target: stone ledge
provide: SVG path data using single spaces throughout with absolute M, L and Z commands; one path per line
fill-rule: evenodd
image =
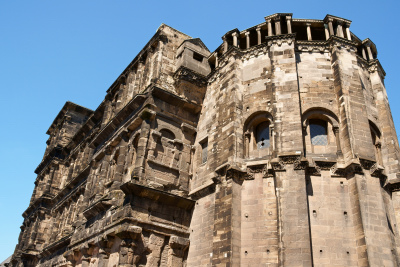
M 127 182 L 120 187 L 123 192 L 127 195 L 133 195 L 153 200 L 153 201 L 160 202 L 166 205 L 178 207 L 187 210 L 192 210 L 195 204 L 195 201 L 169 193 L 155 189 L 136 184 L 132 182 Z

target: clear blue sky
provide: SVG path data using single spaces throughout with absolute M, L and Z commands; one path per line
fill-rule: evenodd
M 361 39 L 370 38 L 377 46 L 379 59 L 387 74 L 386 85 L 396 126 L 400 134 L 400 52 L 399 17 L 400 5 L 398 1 L 357 1 L 353 0 L 311 1 L 188 1 L 79 0 L 60 1 L 48 0 L 27 1 L 13 0 L 0 0 L 0 111 L 2 115 L 0 137 L 2 144 L 0 150 L 1 181 L 0 192 L 0 262 L 12 254 L 18 239 L 23 212 L 28 206 L 35 178 L 34 170 L 42 159 L 47 138 L 46 131 L 66 101 L 71 101 L 89 108 L 94 109 L 101 103 L 107 89 L 152 36 L 161 23 L 169 25 L 193 37 L 200 37 L 210 50 L 214 50 L 221 42 L 221 35 L 234 28 L 241 30 L 262 22 L 265 16 L 279 12 L 291 12 L 295 18 L 323 19 L 327 13 L 354 21 L 350 29 Z

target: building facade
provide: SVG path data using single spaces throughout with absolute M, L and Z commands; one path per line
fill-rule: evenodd
M 321 20 L 292 18 L 291 12 L 266 16 L 262 23 L 242 31 L 234 29 L 222 36 L 222 44 L 211 53 L 200 39 L 191 37 L 163 24 L 152 38 L 109 88 L 103 102 L 94 111 L 70 102 L 66 103 L 48 130 L 49 137 L 44 157 L 36 170 L 35 188 L 29 206 L 23 214 L 24 219 L 18 243 L 9 266 L 77 266 L 81 267 L 156 266 L 399 266 L 399 251 L 400 193 L 399 146 L 384 84 L 385 73 L 377 58 L 377 48 L 370 39 L 360 40 L 350 29 L 351 21 L 330 15 Z

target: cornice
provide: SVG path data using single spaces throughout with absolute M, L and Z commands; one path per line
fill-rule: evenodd
M 357 43 L 354 41 L 348 40 L 348 39 L 332 35 L 331 35 L 327 41 L 329 44 L 331 49 L 335 46 L 341 45 L 339 46 L 343 47 L 348 50 L 355 52 L 357 51 Z
M 319 52 L 329 52 L 329 42 L 325 41 L 297 41 L 296 39 L 295 46 L 296 51 L 309 52 L 314 52 L 312 51 Z
M 386 75 L 386 73 L 383 68 L 378 59 L 375 59 L 368 62 L 368 71 L 371 73 L 378 71 L 379 74 L 383 79 Z

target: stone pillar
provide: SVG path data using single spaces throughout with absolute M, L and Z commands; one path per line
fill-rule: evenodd
M 261 44 L 261 28 L 259 27 L 256 28 L 257 34 L 257 45 Z
M 137 246 L 136 242 L 140 239 L 142 231 L 142 227 L 132 226 L 128 225 L 130 224 L 126 224 L 119 226 L 114 234 L 123 240 L 120 245 L 119 264 L 118 266 L 130 267 L 131 266 L 136 266 L 140 259 L 140 255 L 137 250 Z
M 328 25 L 326 24 L 324 24 L 325 34 L 326 40 L 328 40 L 330 35 L 329 36 L 329 32 Z
M 276 35 L 280 35 L 282 34 L 281 31 L 280 17 L 276 17 L 275 19 L 274 17 L 275 27 Z
M 233 42 L 233 46 L 238 47 L 238 34 L 239 33 L 235 32 L 233 34 L 232 32 Z
M 158 49 L 157 53 L 156 66 L 154 75 L 154 79 L 159 79 L 161 74 L 162 68 L 162 60 L 164 44 L 162 40 L 159 40 L 158 43 Z
M 250 142 L 251 134 L 248 130 L 245 134 L 245 157 L 249 157 L 250 147 Z
M 385 171 L 389 181 L 398 181 L 397 175 L 400 171 L 400 152 L 398 149 L 398 140 L 391 113 L 386 90 L 384 83 L 384 74 L 378 62 L 374 62 L 369 69 L 370 76 L 370 80 L 374 94 L 376 97 L 375 101 L 378 112 L 378 120 L 381 126 L 381 134 L 380 141 L 384 144 L 381 148 L 377 147 L 381 153 L 381 162 L 385 168 Z M 396 225 L 400 226 L 400 221 L 398 221 Z M 380 142 L 375 145 L 380 146 Z
M 246 41 L 246 49 L 250 48 L 250 33 L 248 30 L 246 33 L 245 31 Z
M 350 30 L 349 31 L 350 24 L 348 23 L 345 24 L 346 30 L 347 39 L 351 41 L 352 40 Z
M 241 221 L 241 193 L 240 176 L 241 174 L 233 170 L 222 170 L 218 175 L 223 182 L 217 186 L 215 194 L 216 194 L 215 200 L 214 213 L 213 238 L 212 242 L 213 250 L 211 258 L 211 266 L 240 266 L 240 243 L 241 229 L 240 225 Z
M 306 23 L 307 29 L 307 37 L 310 42 L 312 39 L 311 30 L 310 25 L 311 27 L 311 23 Z
M 334 19 L 330 18 L 328 20 L 329 33 L 331 36 L 334 35 L 333 24 L 333 20 Z
M 337 25 L 337 36 L 342 37 L 340 38 L 344 38 L 343 28 L 342 26 L 342 22 L 338 22 Z
M 268 30 L 268 36 L 273 36 L 273 33 L 272 28 L 271 19 L 269 19 L 267 20 Z
M 189 245 L 189 239 L 175 236 L 171 236 L 169 242 L 170 249 L 168 252 L 168 259 L 167 266 L 182 266 L 183 261 L 185 252 Z
M 291 16 L 286 16 L 287 27 L 288 29 L 288 34 L 291 34 L 292 33 L 291 22 Z
M 215 58 L 215 68 L 219 67 L 218 66 L 218 53 L 216 53 L 215 56 L 216 60 Z
M 373 60 L 374 59 L 373 56 L 370 45 L 370 43 L 367 44 L 367 48 L 368 56 L 369 60 Z
M 223 53 L 226 53 L 228 49 L 228 43 L 225 36 L 223 38 Z
M 136 263 L 135 264 L 138 262 L 134 262 L 134 251 L 136 246 L 134 242 L 134 240 L 125 238 L 127 239 L 123 239 L 120 246 L 119 261 L 119 262 L 118 266 L 127 267 L 135 266 L 132 264 Z
M 336 139 L 337 153 L 338 158 L 339 156 L 343 156 L 341 148 L 340 140 L 339 127 L 337 126 L 338 127 L 333 127 L 333 131 L 335 135 Z
M 366 48 L 362 47 L 362 55 L 365 60 L 367 60 L 366 51 L 365 53 L 365 49 Z
M 50 193 L 52 183 L 54 176 L 55 171 L 55 167 L 53 167 L 55 166 L 51 167 L 48 177 L 46 186 L 44 192 L 45 193 Z
M 283 266 L 312 266 L 312 258 L 310 229 L 308 204 L 305 177 L 305 165 L 302 165 L 300 155 L 292 155 L 285 157 L 280 157 L 273 160 L 272 165 L 275 173 L 278 209 L 278 222 L 284 222 L 279 224 L 279 259 Z M 293 202 L 294 198 L 297 201 Z
M 136 178 L 137 179 L 141 178 L 144 174 L 144 171 L 146 155 L 147 146 L 150 132 L 151 124 L 155 117 L 155 112 L 147 109 L 142 112 L 141 117 L 143 119 L 141 129 L 138 145 L 137 153 L 135 163 L 135 168 L 133 172 L 132 178 Z

